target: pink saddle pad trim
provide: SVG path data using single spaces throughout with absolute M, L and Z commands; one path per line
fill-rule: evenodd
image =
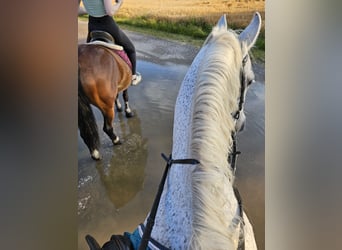
M 123 50 L 114 50 L 114 52 L 122 58 L 128 65 L 132 70 L 132 66 L 131 62 L 128 57 L 125 51 Z

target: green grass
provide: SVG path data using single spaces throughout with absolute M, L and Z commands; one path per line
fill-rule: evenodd
M 165 39 L 178 41 L 190 44 L 194 46 L 199 48 L 203 43 L 205 39 L 199 38 L 195 38 L 190 36 L 174 33 L 169 33 L 169 32 L 152 29 L 148 29 L 143 27 L 139 27 L 125 24 L 119 24 L 122 29 L 128 30 L 157 37 Z
M 257 40 L 254 46 L 251 50 L 251 52 L 256 60 L 263 62 L 265 62 L 265 33 L 262 29 Z
M 211 31 L 213 26 L 216 24 L 216 21 L 198 17 L 178 18 L 147 16 L 142 16 L 138 17 L 116 17 L 115 20 L 122 28 L 156 36 L 159 37 L 176 40 L 188 43 L 198 47 L 202 45 L 205 39 Z M 257 60 L 264 62 L 265 54 L 265 41 L 264 30 L 262 30 L 254 47 L 252 50 L 253 57 Z M 241 29 L 244 27 L 239 27 L 238 25 L 230 24 L 230 28 L 235 29 Z
M 86 14 L 84 15 L 79 15 L 78 18 L 83 21 L 88 21 L 88 15 Z
M 184 35 L 192 37 L 198 39 L 205 39 L 208 33 L 210 33 L 212 26 L 208 23 L 198 18 L 175 19 L 159 17 L 147 16 L 143 16 L 139 17 L 129 18 L 120 17 L 114 18 L 118 24 L 123 24 L 131 26 L 150 29 L 157 30 L 170 33 Z
M 115 21 L 124 29 L 134 31 L 159 37 L 189 43 L 199 48 L 203 43 L 205 39 L 211 31 L 213 26 L 216 24 L 216 19 L 211 20 L 207 18 L 195 17 L 180 18 L 160 17 L 144 15 L 146 16 L 130 17 L 119 16 L 115 17 Z M 256 43 L 252 51 L 253 57 L 257 60 L 264 61 L 265 55 L 265 41 L 264 30 L 262 30 Z M 244 27 L 239 27 L 238 25 L 230 24 L 230 28 L 235 29 L 241 29 Z M 87 15 L 81 17 L 82 20 L 87 19 Z

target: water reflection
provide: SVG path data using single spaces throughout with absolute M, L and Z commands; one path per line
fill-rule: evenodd
M 120 133 L 123 144 L 117 147 L 114 147 L 111 159 L 107 162 L 103 161 L 98 162 L 96 168 L 98 171 L 101 183 L 104 185 L 108 198 L 114 205 L 116 209 L 121 208 L 134 198 L 137 193 L 143 188 L 144 178 L 144 172 L 147 160 L 148 153 L 147 146 L 147 139 L 142 137 L 141 130 L 141 122 L 136 111 L 134 111 L 135 116 L 125 122 L 122 114 L 120 112 L 119 119 L 124 122 L 120 122 Z

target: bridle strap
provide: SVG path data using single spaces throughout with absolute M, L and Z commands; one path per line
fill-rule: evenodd
M 233 188 L 236 199 L 238 203 L 239 212 L 239 216 L 241 219 L 240 226 L 239 239 L 238 246 L 237 250 L 245 250 L 245 246 L 244 227 L 244 221 L 243 216 L 242 201 L 241 196 L 237 188 L 234 186 Z M 231 135 L 233 142 L 232 151 L 228 156 L 228 162 L 230 165 L 232 169 L 234 176 L 236 171 L 237 156 L 242 153 L 241 152 L 237 150 L 237 139 L 236 134 L 234 131 Z
M 245 94 L 244 96 L 245 88 L 245 81 L 246 81 L 244 73 L 244 69 L 247 61 L 248 55 L 246 55 L 243 59 L 242 63 L 242 67 L 240 71 L 240 86 L 241 84 L 240 93 L 240 97 L 238 106 L 238 110 L 233 116 L 234 119 L 237 120 L 240 118 L 240 112 L 242 111 L 244 102 L 245 102 Z
M 241 70 L 241 74 L 240 78 L 241 84 L 240 94 L 239 107 L 239 111 L 241 111 L 243 107 L 243 105 L 245 101 L 245 97 L 244 93 L 245 89 L 245 79 L 246 81 L 245 77 L 244 70 L 245 65 L 243 63 L 243 66 Z
M 239 151 L 237 151 L 237 143 L 236 134 L 234 131 L 231 135 L 233 142 L 232 148 L 232 152 L 228 155 L 228 161 L 233 171 L 234 176 L 235 175 L 236 169 L 237 156 L 242 153 Z
M 172 159 L 172 157 L 171 153 L 169 157 L 166 157 L 166 155 L 162 153 L 161 155 L 163 159 L 167 162 L 167 164 L 171 166 L 173 164 L 188 164 L 193 165 L 201 163 L 198 160 L 194 159 Z
M 167 157 L 162 153 L 161 155 L 166 162 L 167 162 L 161 181 L 159 185 L 157 194 L 152 206 L 150 214 L 148 218 L 147 219 L 146 227 L 143 234 L 140 246 L 139 245 L 139 250 L 146 250 L 146 248 L 150 239 L 152 230 L 155 222 L 155 219 L 159 204 L 168 172 L 172 164 L 186 164 L 193 165 L 201 163 L 198 160 L 194 159 L 175 159 L 177 160 L 172 159 L 172 154 L 168 157 Z

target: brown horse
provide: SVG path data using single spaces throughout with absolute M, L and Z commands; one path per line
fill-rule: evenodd
M 104 118 L 103 130 L 109 137 L 112 141 L 114 145 L 120 144 L 120 138 L 114 133 L 113 124 L 115 115 L 114 106 L 119 92 L 124 91 L 126 117 L 131 117 L 132 113 L 129 107 L 128 102 L 127 88 L 130 86 L 132 79 L 132 71 L 128 64 L 118 55 L 112 49 L 100 44 L 90 44 L 82 44 L 78 46 L 78 124 L 81 136 L 88 148 L 93 159 L 100 160 L 99 145 L 99 137 L 95 120 L 90 104 L 94 105 L 101 111 Z M 117 106 L 118 110 L 122 108 Z

